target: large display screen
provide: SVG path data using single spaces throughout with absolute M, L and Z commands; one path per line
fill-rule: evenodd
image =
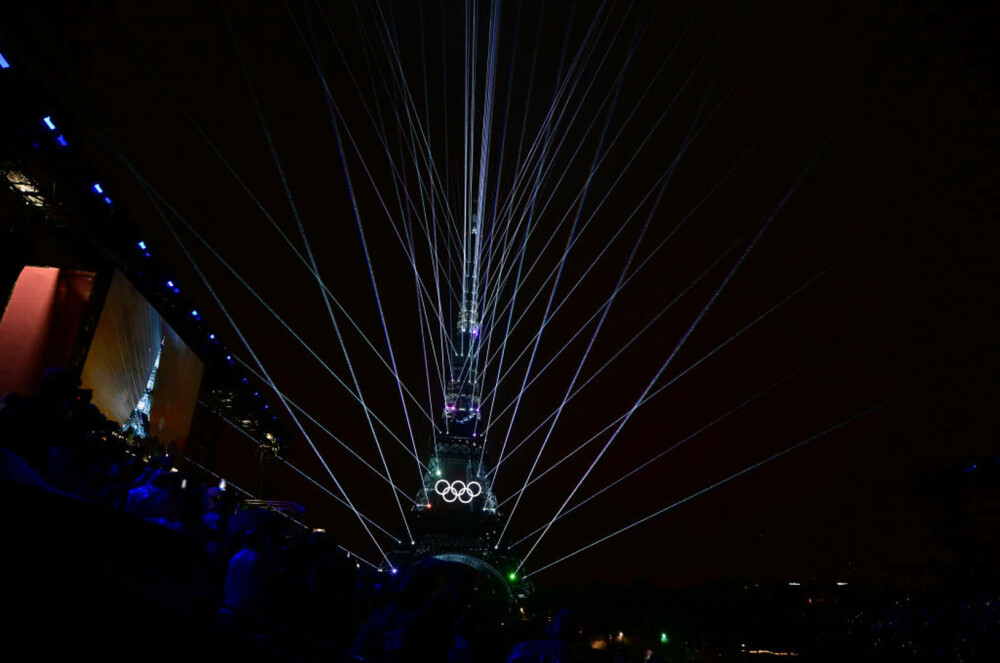
M 93 391 L 93 402 L 108 418 L 124 424 L 144 402 L 148 437 L 157 437 L 163 447 L 174 442 L 182 451 L 186 444 L 205 366 L 156 310 L 128 280 L 122 273 L 116 272 L 111 283 L 82 372 L 82 387 Z

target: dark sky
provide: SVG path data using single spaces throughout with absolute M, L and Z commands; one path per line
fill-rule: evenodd
M 941 508 L 913 492 L 914 478 L 934 468 L 995 453 L 995 293 L 989 236 L 995 210 L 990 168 L 996 141 L 996 92 L 986 15 L 954 14 L 947 3 L 861 3 L 818 9 L 811 4 L 706 2 L 661 3 L 502 3 L 498 45 L 488 198 L 509 196 L 517 158 L 535 139 L 560 80 L 579 82 L 554 137 L 525 265 L 537 264 L 517 295 L 516 315 L 539 294 L 507 339 L 507 366 L 540 328 L 551 282 L 596 151 L 603 155 L 583 205 L 579 235 L 560 276 L 556 304 L 581 282 L 545 327 L 532 372 L 545 365 L 610 295 L 635 245 L 632 267 L 584 364 L 579 385 L 655 318 L 650 328 L 565 408 L 535 471 L 543 470 L 629 409 L 680 342 L 780 200 L 800 182 L 653 386 L 663 385 L 805 283 L 807 287 L 634 413 L 577 494 L 582 499 L 799 368 L 792 377 L 553 526 L 525 567 L 533 570 L 913 387 L 902 398 L 538 575 L 537 581 L 635 580 L 685 586 L 719 578 L 863 580 L 939 577 L 952 560 L 934 532 Z M 301 251 L 302 242 L 241 67 L 245 63 L 321 276 L 382 353 L 386 343 L 324 93 L 308 49 L 317 53 L 342 122 L 341 135 L 395 359 L 404 383 L 428 406 L 413 273 L 378 197 L 382 195 L 394 221 L 419 223 L 392 182 L 395 168 L 413 201 L 428 169 L 405 154 L 412 134 L 393 112 L 404 106 L 372 4 L 268 3 L 107 3 L 6 20 L 3 41 L 24 55 L 72 116 L 73 143 L 95 162 L 110 191 L 236 354 L 249 356 L 122 161 L 97 136 L 106 131 L 135 168 L 340 376 L 351 379 L 316 283 L 206 141 L 206 135 Z M 465 35 L 463 2 L 382 4 L 451 209 L 461 214 Z M 382 466 L 359 406 L 189 232 L 182 238 L 278 386 L 375 465 Z M 560 404 L 594 330 L 591 323 L 524 394 L 509 440 L 514 445 Z M 533 486 L 517 509 L 507 541 L 515 541 L 552 517 L 606 440 L 606 434 Z M 307 429 L 358 507 L 395 532 L 402 528 L 390 490 L 310 425 Z M 409 445 L 395 382 L 344 319 L 337 317 L 369 406 Z M 378 555 L 350 512 L 282 470 L 278 489 L 371 560 Z M 522 485 L 541 444 L 538 433 L 500 471 L 496 489 L 501 501 Z M 382 435 L 392 476 L 408 494 L 418 489 L 416 465 Z M 476 101 L 481 110 L 488 39 L 488 3 L 480 4 Z M 517 398 L 530 349 L 499 387 L 495 410 Z M 332 487 L 306 441 L 295 436 L 292 461 Z M 690 138 L 657 207 L 642 201 Z M 425 241 L 416 229 L 420 274 L 432 281 Z M 496 455 L 509 423 L 509 414 L 489 434 L 489 449 Z M 414 415 L 413 429 L 424 454 L 430 425 Z M 391 164 L 377 136 L 383 131 L 393 155 Z

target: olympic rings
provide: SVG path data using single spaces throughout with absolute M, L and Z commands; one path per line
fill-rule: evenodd
M 445 502 L 452 503 L 457 500 L 464 504 L 470 504 L 473 499 L 481 494 L 483 489 L 480 483 L 476 481 L 465 482 L 458 480 L 451 482 L 445 479 L 440 479 L 435 484 L 434 488 L 435 492 L 443 498 Z

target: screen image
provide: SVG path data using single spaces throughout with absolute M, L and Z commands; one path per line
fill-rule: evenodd
M 133 427 L 140 435 L 158 438 L 163 446 L 174 442 L 182 451 L 185 447 L 205 365 L 137 289 L 119 272 L 115 272 L 81 375 L 83 388 L 93 390 L 92 401 L 108 418 Z

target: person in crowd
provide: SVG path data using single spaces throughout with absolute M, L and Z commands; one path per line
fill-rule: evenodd
M 550 637 L 543 640 L 529 640 L 516 645 L 508 658 L 508 663 L 575 663 L 593 660 L 590 655 L 590 651 L 577 637 L 580 630 L 578 617 L 568 609 L 563 609 L 555 615 L 549 629 Z
M 233 555 L 228 564 L 224 587 L 224 606 L 240 615 L 260 619 L 273 619 L 274 594 L 273 590 L 278 568 L 268 551 L 265 538 L 256 530 L 250 529 L 245 532 L 243 539 L 243 547 Z

